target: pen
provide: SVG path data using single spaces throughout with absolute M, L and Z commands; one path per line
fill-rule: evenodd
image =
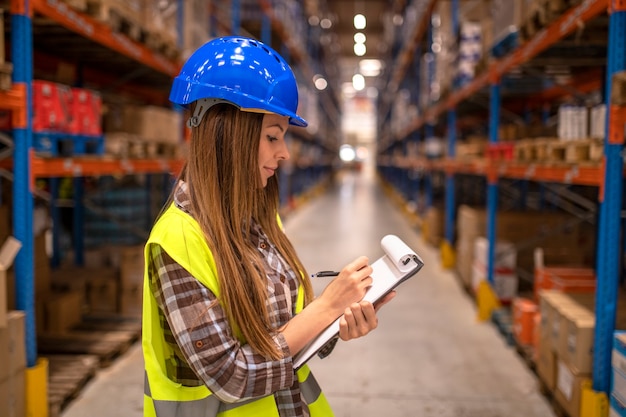
M 333 271 L 320 271 L 315 274 L 311 275 L 312 279 L 314 277 L 333 277 L 339 275 L 339 272 Z

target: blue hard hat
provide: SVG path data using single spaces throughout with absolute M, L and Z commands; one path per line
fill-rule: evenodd
M 208 42 L 195 51 L 184 64 L 178 76 L 174 79 L 169 98 L 174 103 L 185 106 L 199 99 L 213 99 L 217 102 L 229 102 L 245 111 L 272 113 L 289 117 L 289 124 L 305 127 L 309 124 L 296 113 L 298 105 L 298 90 L 294 74 L 284 59 L 274 50 L 258 40 L 239 36 L 229 36 L 214 39 Z

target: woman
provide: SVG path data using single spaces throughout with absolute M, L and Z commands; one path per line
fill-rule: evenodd
M 189 107 L 191 135 L 189 156 L 171 196 L 154 226 L 145 249 L 146 263 L 143 316 L 143 344 L 146 372 L 144 411 L 145 416 L 329 416 L 333 413 L 306 365 L 294 371 L 291 358 L 334 320 L 341 315 L 340 339 L 348 340 L 365 335 L 377 326 L 376 310 L 370 302 L 361 301 L 372 280 L 367 258 L 359 257 L 345 267 L 315 300 L 308 276 L 293 247 L 280 227 L 278 216 L 278 185 L 275 174 L 279 162 L 290 158 L 284 138 L 289 125 L 306 126 L 307 122 L 296 114 L 298 96 L 295 78 L 287 63 L 273 50 L 260 42 L 243 37 L 224 37 L 208 42 L 190 57 L 174 81 L 170 96 L 172 102 Z

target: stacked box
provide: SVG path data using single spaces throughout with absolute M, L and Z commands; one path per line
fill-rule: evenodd
M 612 365 L 611 392 L 611 412 L 618 416 L 626 415 L 626 331 L 616 331 L 613 336 L 613 345 L 611 367 Z
M 579 416 L 581 385 L 589 381 L 592 373 L 595 320 L 594 308 L 595 294 L 568 294 L 553 290 L 542 290 L 540 294 L 540 304 L 541 323 L 539 349 L 537 363 L 537 370 L 540 377 L 553 392 L 558 403 L 572 416 Z M 613 396 L 617 395 L 623 404 L 626 397 L 626 371 L 626 360 L 619 354 L 620 340 L 614 340 L 613 363 L 614 379 L 615 383 Z M 624 292 L 619 292 L 616 313 L 616 329 L 626 329 L 626 309 Z M 622 334 L 621 339 L 626 343 L 626 338 Z
M 84 303 L 84 294 L 79 291 L 75 290 L 66 292 L 50 292 L 44 295 L 38 296 L 38 308 L 36 309 L 37 329 L 38 333 L 43 334 L 63 334 L 70 331 L 81 322 Z
M 230 22 L 230 7 L 227 7 L 225 3 L 221 2 L 215 2 L 211 5 L 207 2 L 203 0 L 189 0 L 184 3 L 183 22 L 183 40 L 178 43 L 182 45 L 182 58 L 185 60 L 196 50 L 211 39 L 210 35 L 211 31 L 211 14 L 215 16 L 214 22 Z M 167 24 L 177 28 L 175 21 L 169 20 Z M 212 12 L 211 7 L 213 7 L 213 14 Z M 175 15 L 171 19 L 175 19 Z
M 552 254 L 554 249 L 558 249 L 557 253 L 565 253 L 571 258 L 586 262 L 593 257 L 593 253 L 595 246 L 592 238 L 593 234 L 585 231 L 584 226 L 577 222 L 571 223 L 572 217 L 566 214 L 556 213 L 528 212 L 498 212 L 496 218 L 496 238 L 516 244 L 529 239 L 546 236 L 539 242 L 547 254 Z M 456 265 L 457 271 L 462 281 L 467 287 L 471 286 L 473 262 L 474 258 L 474 242 L 477 237 L 486 235 L 486 211 L 482 208 L 476 208 L 465 205 L 461 205 L 458 210 L 457 217 Z M 534 247 L 526 247 L 517 250 L 516 258 L 517 267 L 527 271 L 534 271 Z
M 107 133 L 114 132 L 123 132 L 136 135 L 144 141 L 165 143 L 172 144 L 181 144 L 183 128 L 181 114 L 173 110 L 163 107 L 156 106 L 118 105 L 111 104 L 104 118 L 104 129 Z
M 144 272 L 144 249 L 143 245 L 120 247 L 120 281 L 119 304 L 119 312 L 123 315 L 136 317 L 141 316 Z
M 0 408 L 3 416 L 12 417 L 26 417 L 25 375 L 26 369 L 25 326 L 25 314 L 21 311 L 9 311 L 7 319 L 7 326 L 0 329 L 0 372 Z
M 444 229 L 444 219 L 443 208 L 432 206 L 427 209 L 422 226 L 422 233 L 425 241 L 436 247 L 440 244 L 443 239 Z
M 503 302 L 509 302 L 516 296 L 518 287 L 518 279 L 515 272 L 517 251 L 512 243 L 500 240 L 496 244 L 494 256 L 493 288 L 499 299 Z M 489 243 L 486 238 L 481 236 L 476 238 L 474 246 L 474 257 L 472 273 L 472 289 L 476 292 L 482 280 L 483 281 L 487 279 L 487 270 Z
M 107 268 L 103 267 L 95 270 L 90 271 L 87 281 L 87 302 L 89 313 L 117 313 L 119 305 L 118 299 L 119 285 L 119 270 L 116 268 Z

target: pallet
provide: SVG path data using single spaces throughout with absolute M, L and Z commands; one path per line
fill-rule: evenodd
M 120 33 L 135 41 L 142 42 L 147 36 L 142 23 L 141 10 L 133 10 L 127 2 L 116 0 L 88 0 L 86 12 L 95 19 L 109 26 L 113 32 Z
M 138 341 L 138 334 L 134 331 L 123 331 L 73 330 L 63 334 L 46 334 L 38 335 L 37 342 L 39 352 L 45 356 L 47 354 L 83 354 L 94 355 L 98 357 L 100 366 L 104 368 L 110 365 L 112 361 L 127 351 L 134 342 Z
M 74 135 L 71 134 L 52 132 L 33 132 L 33 147 L 36 153 L 42 156 L 64 157 L 83 155 L 102 155 L 104 152 L 104 136 L 98 136 Z
M 48 395 L 49 417 L 59 417 L 61 413 L 71 401 L 75 399 L 90 380 L 95 376 L 98 366 L 98 357 L 91 355 L 47 355 L 48 363 Z
M 519 162 L 549 164 L 581 164 L 596 165 L 600 163 L 603 155 L 603 141 L 599 139 L 584 139 L 568 141 L 563 141 L 556 138 L 537 138 L 535 139 L 525 139 L 516 143 L 514 153 L 514 159 Z
M 144 41 L 146 46 L 153 51 L 162 55 L 169 59 L 175 60 L 180 59 L 181 51 L 177 44 L 177 40 L 165 32 L 161 32 L 152 30 L 147 30 Z
M 61 2 L 66 4 L 72 8 L 78 11 L 85 12 L 87 9 L 87 0 L 61 0 Z
M 177 144 L 151 141 L 147 141 L 140 136 L 122 132 L 114 132 L 112 133 L 107 133 L 104 145 L 105 154 L 114 158 L 124 159 L 129 158 L 177 158 L 181 156 L 181 145 Z

